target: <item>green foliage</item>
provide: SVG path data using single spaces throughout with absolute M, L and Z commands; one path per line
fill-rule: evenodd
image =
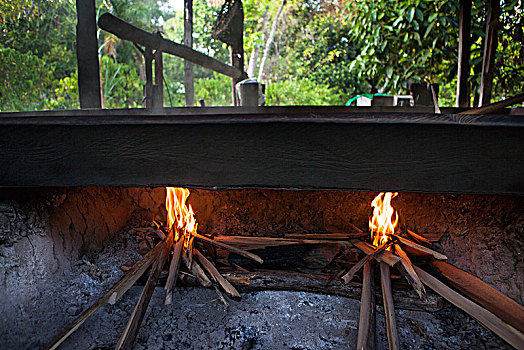
M 226 76 L 214 73 L 213 78 L 201 78 L 195 79 L 195 102 L 203 98 L 207 106 L 226 106 L 231 105 L 231 79 Z
M 322 84 L 319 84 L 306 78 L 298 80 L 284 80 L 269 84 L 266 89 L 266 105 L 270 106 L 287 105 L 340 105 L 345 102 L 344 98 L 334 89 Z
M 52 83 L 52 72 L 44 59 L 39 58 L 31 52 L 23 53 L 10 48 L 0 48 L 0 80 L 2 83 L 0 86 L 0 111 L 20 111 L 31 110 L 41 108 L 43 99 L 45 99 L 48 89 Z
M 106 56 L 102 56 L 100 61 L 101 81 L 103 89 L 103 98 L 106 108 L 124 108 L 137 107 L 141 106 L 142 94 L 142 88 L 140 84 L 140 79 L 136 68 L 123 63 L 119 63 L 113 58 Z
M 372 85 L 383 88 L 386 92 L 395 93 L 400 93 L 407 90 L 409 81 L 417 82 L 422 80 L 430 82 L 436 82 L 454 73 L 456 69 L 457 27 L 458 2 L 445 0 L 435 1 L 422 0 L 408 1 L 390 0 L 386 1 L 366 1 L 352 2 L 347 6 L 348 18 L 353 24 L 349 33 L 350 37 L 361 45 L 361 50 L 356 59 L 352 61 L 349 67 L 351 71 L 357 73 L 359 77 L 367 79 Z
M 61 109 L 76 109 L 80 108 L 79 104 L 78 81 L 78 75 L 77 71 L 72 73 L 71 77 L 66 77 L 62 79 L 58 82 L 58 86 L 54 89 L 53 94 L 43 101 L 43 109 L 48 109 L 52 110 Z

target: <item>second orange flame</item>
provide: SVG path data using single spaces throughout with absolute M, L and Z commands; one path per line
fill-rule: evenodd
M 182 234 L 186 240 L 185 245 L 187 247 L 189 238 L 191 233 L 196 232 L 197 224 L 194 217 L 194 213 L 191 205 L 186 206 L 186 201 L 190 193 L 188 189 L 184 188 L 166 187 L 166 199 L 167 221 L 168 228 L 173 229 L 174 239 L 176 242 Z
M 398 195 L 398 193 L 382 192 L 372 201 L 371 205 L 374 209 L 373 214 L 369 221 L 369 227 L 371 232 L 371 236 L 374 246 L 379 246 L 387 241 L 389 235 L 393 234 L 398 223 L 398 214 L 391 205 L 391 200 Z

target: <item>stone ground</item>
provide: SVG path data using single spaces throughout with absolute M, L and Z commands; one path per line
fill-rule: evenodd
M 199 288 L 178 288 L 171 306 L 163 306 L 164 290 L 157 287 L 135 344 L 135 349 L 347 349 L 355 346 L 358 327 L 359 301 L 347 298 L 299 292 L 281 292 L 269 291 L 244 294 L 241 302 L 232 301 L 227 309 L 217 300 L 214 290 Z M 15 314 L 0 314 L 0 349 L 35 349 L 44 348 L 46 344 L 110 287 L 121 275 L 119 267 L 126 262 L 139 259 L 136 235 L 131 227 L 125 227 L 107 242 L 102 249 L 85 255 L 65 274 L 56 276 L 54 283 L 47 282 L 32 299 L 30 303 L 21 305 Z M 397 321 L 402 349 L 510 349 L 505 343 L 459 310 L 450 307 L 434 314 L 396 309 Z M 60 349 L 113 349 L 141 292 L 141 287 L 134 287 L 114 305 L 104 305 L 68 339 L 63 343 Z M 377 321 L 377 349 L 387 349 L 382 308 L 378 306 Z

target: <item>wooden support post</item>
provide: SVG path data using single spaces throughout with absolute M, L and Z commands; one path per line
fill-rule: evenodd
M 184 60 L 184 75 L 185 97 L 186 106 L 194 106 L 194 82 L 193 63 L 187 60 Z M 193 44 L 192 33 L 193 35 L 193 0 L 184 0 L 184 45 L 192 48 Z
M 155 83 L 153 86 L 153 99 L 152 104 L 153 108 L 162 108 L 163 106 L 164 95 L 163 92 L 163 56 L 162 58 L 163 51 L 157 50 L 154 55 L 155 67 L 154 65 L 155 75 Z
M 484 43 L 485 43 L 484 50 L 482 72 L 479 102 L 479 107 L 490 103 L 492 92 L 493 75 L 494 71 L 495 63 L 496 50 L 498 43 L 498 33 L 500 10 L 500 0 L 487 0 L 486 33 Z
M 470 66 L 469 62 L 470 58 L 471 38 L 470 30 L 471 24 L 471 14 L 472 0 L 460 0 L 459 25 L 458 69 L 457 80 L 457 86 L 456 107 L 470 107 L 470 92 L 468 80 L 469 76 Z
M 393 299 L 392 297 L 391 280 L 390 269 L 388 265 L 384 263 L 380 263 L 381 281 L 383 300 L 386 323 L 386 328 L 388 341 L 388 345 L 390 350 L 396 350 L 400 348 L 400 345 L 395 316 Z
M 97 32 L 96 15 L 95 0 L 76 0 L 77 16 L 77 25 L 76 29 L 77 39 L 77 53 L 78 75 L 79 99 L 81 108 L 101 108 L 100 79 Z
M 363 283 L 360 310 L 359 326 L 358 330 L 357 345 L 357 350 L 363 350 L 361 349 L 372 350 L 375 348 L 376 309 L 374 285 L 373 260 L 364 265 Z
M 153 58 L 153 53 L 151 48 L 146 47 L 144 54 L 145 67 L 146 79 L 146 83 L 144 87 L 144 108 L 152 108 L 153 82 L 152 64 Z
M 240 0 L 236 1 L 240 1 L 240 5 L 238 11 L 239 20 L 231 22 L 238 25 L 238 27 L 232 28 L 230 29 L 235 33 L 230 36 L 235 39 L 235 43 L 230 46 L 231 65 L 244 73 L 240 78 L 232 78 L 232 101 L 234 106 L 240 106 L 240 100 L 238 95 L 236 91 L 236 84 L 241 81 L 247 78 L 247 75 L 244 71 L 244 51 L 243 47 L 244 15 L 243 8 Z

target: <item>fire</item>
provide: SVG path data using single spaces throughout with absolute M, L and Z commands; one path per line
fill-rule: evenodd
M 190 193 L 188 189 L 184 188 L 166 187 L 166 199 L 167 221 L 168 228 L 173 230 L 174 240 L 178 241 L 181 234 L 186 239 L 185 246 L 187 247 L 191 233 L 195 233 L 197 228 L 197 224 L 195 219 L 193 210 L 190 204 L 186 207 L 186 201 Z
M 369 221 L 369 227 L 371 231 L 371 236 L 373 243 L 373 245 L 378 246 L 386 242 L 387 242 L 389 235 L 393 234 L 398 223 L 398 214 L 391 205 L 391 200 L 399 194 L 397 193 L 383 192 L 375 197 L 371 204 L 373 208 L 373 215 Z

